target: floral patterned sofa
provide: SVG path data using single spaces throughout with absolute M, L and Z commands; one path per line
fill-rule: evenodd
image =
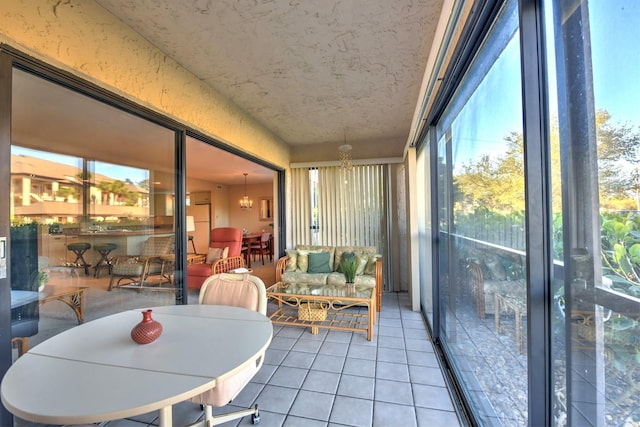
M 287 249 L 287 255 L 279 259 L 276 266 L 276 281 L 294 284 L 311 284 L 344 285 L 346 281 L 344 275 L 340 270 L 339 265 L 343 253 L 352 252 L 356 254 L 358 265 L 355 282 L 355 286 L 369 286 L 375 289 L 377 311 L 381 311 L 382 299 L 382 257 L 374 246 L 336 246 L 297 245 L 295 249 Z

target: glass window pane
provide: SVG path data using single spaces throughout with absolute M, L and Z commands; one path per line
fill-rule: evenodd
M 134 307 L 175 304 L 176 288 L 173 282 L 173 270 L 175 191 L 175 132 L 20 70 L 13 70 L 11 173 L 11 257 L 12 299 L 24 296 L 23 292 L 31 292 L 37 302 L 30 312 L 33 328 L 16 328 L 11 335 L 29 338 L 30 346 L 82 322 Z M 84 289 L 74 297 L 84 298 L 84 308 L 51 302 L 67 288 Z M 123 272 L 122 266 L 125 261 L 127 270 L 144 264 L 136 274 Z M 26 314 L 18 309 L 12 313 L 15 320 L 25 320 Z M 153 244 L 157 251 L 145 258 L 141 254 Z M 161 254 L 156 237 L 168 243 Z M 151 288 L 143 293 L 126 287 L 140 289 L 140 284 Z
M 640 246 L 640 225 L 638 201 L 638 173 L 640 162 L 640 121 L 637 114 L 640 89 L 637 74 L 640 64 L 640 3 L 632 0 L 617 0 L 609 2 L 584 1 L 570 6 L 561 2 L 544 2 L 548 45 L 551 139 L 552 153 L 561 153 L 552 164 L 552 178 L 554 182 L 554 253 L 556 260 L 556 285 L 555 289 L 553 359 L 554 385 L 554 415 L 557 425 L 634 425 L 640 421 L 637 398 L 640 304 L 640 259 L 635 255 Z
M 525 217 L 523 136 L 519 38 L 516 2 L 512 1 L 505 6 L 437 126 L 438 146 L 440 277 L 441 295 L 441 338 L 463 387 L 463 392 L 478 416 L 487 422 L 499 425 L 526 425 L 528 419 L 526 329 L 527 318 Z

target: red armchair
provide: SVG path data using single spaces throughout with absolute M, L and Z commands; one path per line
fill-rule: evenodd
M 228 246 L 228 257 L 238 256 L 241 255 L 242 241 L 242 230 L 237 228 L 227 227 L 213 228 L 210 233 L 210 248 L 218 248 L 223 249 Z M 213 274 L 212 269 L 215 259 L 212 263 L 192 264 L 187 266 L 187 287 L 191 289 L 200 289 L 205 279 Z

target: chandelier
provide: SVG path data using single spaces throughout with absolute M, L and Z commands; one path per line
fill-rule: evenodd
M 244 195 L 240 200 L 240 208 L 243 209 L 247 210 L 252 208 L 253 202 L 248 196 L 247 193 L 247 177 L 248 173 L 243 173 L 244 177 L 245 190 Z
M 343 171 L 348 172 L 353 168 L 352 158 L 351 154 L 352 146 L 345 143 L 339 147 L 339 154 L 340 166 Z

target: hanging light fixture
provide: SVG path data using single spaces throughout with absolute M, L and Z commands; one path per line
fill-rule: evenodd
M 340 167 L 346 172 L 350 172 L 353 167 L 352 158 L 351 154 L 352 146 L 346 143 L 346 135 L 345 138 L 345 143 L 339 147 L 339 151 Z
M 247 210 L 252 208 L 253 202 L 248 196 L 247 193 L 247 177 L 248 173 L 243 173 L 244 177 L 245 189 L 244 195 L 240 200 L 240 208 L 243 209 Z

